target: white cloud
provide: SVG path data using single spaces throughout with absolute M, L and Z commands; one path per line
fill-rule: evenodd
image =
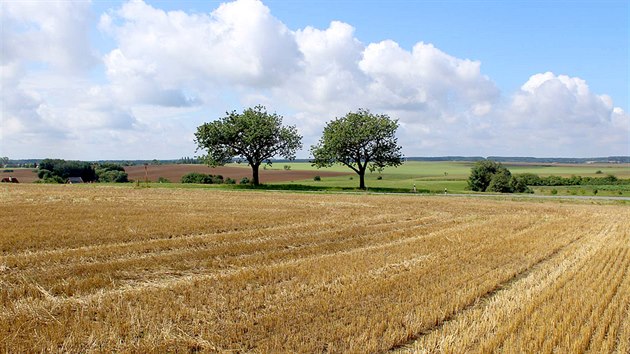
M 131 76 L 140 74 L 151 77 L 159 84 L 167 86 L 186 85 L 203 89 L 226 85 L 236 85 L 268 87 L 282 81 L 292 70 L 296 70 L 299 53 L 291 32 L 279 21 L 271 16 L 268 8 L 257 0 L 242 0 L 223 4 L 210 14 L 189 14 L 179 11 L 164 12 L 138 0 L 125 3 L 120 10 L 101 16 L 100 27 L 113 35 L 119 47 L 108 55 L 106 62 L 108 74 L 116 82 L 118 75 Z
M 4 30 L 1 35 L 3 46 L 2 61 L 34 61 L 46 63 L 57 69 L 69 74 L 88 69 L 96 63 L 96 57 L 91 49 L 88 36 L 91 17 L 89 2 L 58 1 L 41 2 L 37 1 L 6 1 L 1 4 L 1 18 Z
M 399 140 L 408 155 L 551 155 L 580 156 L 627 154 L 630 119 L 627 113 L 615 106 L 610 96 L 592 93 L 584 79 L 549 73 L 533 74 L 516 93 L 501 93 L 491 78 L 483 74 L 480 61 L 453 57 L 430 43 L 418 42 L 409 51 L 393 40 L 362 44 L 351 25 L 334 20 L 326 29 L 307 27 L 291 31 L 259 0 L 242 0 L 226 3 L 208 14 L 161 10 L 140 0 L 132 0 L 101 15 L 97 25 L 88 2 L 2 2 L 3 41 L 1 102 L 3 107 L 0 135 L 3 155 L 42 157 L 52 151 L 64 158 L 99 158 L 174 157 L 194 155 L 192 136 L 197 125 L 221 116 L 226 111 L 260 103 L 285 116 L 285 123 L 297 125 L 305 137 L 303 157 L 308 157 L 308 146 L 317 141 L 325 122 L 361 107 L 400 119 Z M 96 27 L 113 41 L 106 53 L 96 54 L 88 34 Z M 29 146 L 26 153 L 13 146 Z M 56 138 L 54 147 L 46 142 Z M 93 80 L 94 71 L 101 80 Z
M 629 154 L 630 118 L 620 107 L 614 107 L 612 100 L 609 96 L 596 94 L 591 91 L 584 79 L 546 72 L 532 75 L 512 97 L 501 113 L 494 130 L 496 140 L 502 138 L 508 142 L 506 148 L 511 144 L 513 150 L 520 154 L 535 154 L 545 156 L 588 156 L 601 155 L 608 151 L 624 154 Z

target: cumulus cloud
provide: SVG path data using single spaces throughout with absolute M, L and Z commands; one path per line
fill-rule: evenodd
M 6 1 L 1 4 L 1 18 L 4 30 L 1 35 L 3 45 L 2 62 L 8 62 L 29 60 L 46 63 L 58 70 L 62 70 L 67 74 L 71 74 L 81 70 L 86 70 L 96 63 L 97 58 L 91 48 L 87 34 L 90 26 L 90 2 L 54 1 L 47 2 L 27 1 L 23 2 L 13 1 Z
M 109 76 L 116 82 L 118 75 L 129 76 L 140 75 L 166 86 L 176 86 L 187 85 L 204 89 L 211 85 L 218 87 L 226 85 L 239 85 L 257 87 L 268 87 L 281 82 L 286 75 L 297 68 L 297 59 L 300 55 L 292 34 L 283 24 L 272 16 L 268 8 L 257 0 L 242 0 L 223 4 L 210 14 L 189 14 L 179 11 L 164 11 L 153 7 L 139 0 L 133 0 L 123 5 L 119 10 L 103 15 L 100 21 L 100 28 L 113 35 L 119 46 L 107 56 L 106 64 Z
M 240 0 L 224 3 L 210 13 L 169 12 L 139 0 L 131 0 L 98 16 L 91 14 L 90 3 L 65 1 L 37 3 L 27 2 L 3 2 L 1 17 L 3 25 L 2 86 L 3 119 L 0 129 L 2 140 L 24 144 L 26 137 L 55 137 L 69 146 L 86 145 L 91 158 L 166 157 L 194 155 L 192 134 L 197 126 L 230 110 L 261 103 L 285 116 L 285 123 L 296 124 L 305 137 L 304 146 L 315 143 L 325 123 L 359 107 L 390 115 L 400 121 L 399 139 L 407 155 L 496 155 L 500 154 L 584 156 L 627 153 L 630 117 L 606 95 L 593 93 L 583 79 L 548 72 L 533 75 L 514 93 L 500 92 L 493 80 L 483 73 L 480 61 L 454 57 L 430 43 L 419 42 L 410 49 L 402 48 L 393 38 L 375 43 L 362 43 L 351 24 L 335 21 L 323 29 L 308 27 L 292 30 L 276 18 L 260 0 Z M 112 41 L 112 47 L 97 55 L 88 33 L 96 27 Z M 31 155 L 40 157 L 50 150 L 41 142 Z M 58 148 L 59 153 L 73 153 L 68 149 Z M 100 80 L 91 79 L 95 70 Z M 306 149 L 299 157 L 309 157 Z
M 493 138 L 498 141 L 504 139 L 503 149 L 519 154 L 536 154 L 542 156 L 553 156 L 557 155 L 570 156 L 593 156 L 604 151 L 615 151 L 620 154 L 628 154 L 630 126 L 630 117 L 620 107 L 615 107 L 610 96 L 593 93 L 584 79 L 546 72 L 532 75 L 511 98 L 501 110 L 493 127 Z
M 613 106 L 612 99 L 606 95 L 598 95 L 591 92 L 585 81 L 579 78 L 562 75 L 557 76 L 550 72 L 533 75 L 529 79 L 514 96 L 510 107 L 514 124 L 544 125 L 551 127 L 556 127 L 566 124 L 573 124 L 591 126 L 610 123 Z

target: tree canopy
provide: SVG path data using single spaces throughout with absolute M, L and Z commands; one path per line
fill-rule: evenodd
M 483 192 L 487 191 L 503 193 L 526 192 L 531 192 L 524 179 L 512 175 L 508 169 L 500 163 L 490 160 L 482 160 L 476 162 L 472 168 L 468 181 L 468 185 L 471 190 Z
M 97 176 L 94 168 L 91 163 L 79 161 L 68 161 L 61 159 L 44 159 L 39 163 L 38 177 L 43 180 L 53 181 L 62 183 L 70 177 L 81 177 L 83 181 L 88 182 L 97 180 Z
M 365 173 L 368 169 L 372 171 L 389 166 L 397 166 L 402 164 L 402 147 L 398 145 L 395 134 L 398 127 L 398 121 L 391 119 L 388 115 L 371 113 L 368 109 L 360 109 L 356 112 L 349 112 L 344 117 L 328 122 L 318 143 L 310 148 L 314 158 L 311 163 L 318 168 L 331 166 L 336 163 L 347 166 L 360 176 L 360 188 L 365 190 Z
M 234 159 L 238 162 L 246 161 L 252 169 L 252 184 L 259 185 L 259 168 L 261 164 L 271 164 L 271 159 L 278 156 L 291 160 L 295 159 L 295 153 L 302 147 L 301 138 L 295 126 L 282 126 L 282 116 L 275 113 L 268 113 L 264 106 L 259 105 L 252 108 L 247 108 L 240 114 L 235 111 L 226 112 L 226 116 L 215 121 L 199 126 L 195 135 L 195 142 L 200 150 L 206 150 L 207 154 L 202 157 L 209 166 L 220 166 L 230 162 Z

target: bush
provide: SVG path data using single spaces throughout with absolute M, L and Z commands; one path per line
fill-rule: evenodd
M 47 177 L 42 179 L 43 180 L 38 181 L 38 183 L 57 184 L 63 184 L 67 181 L 65 180 L 59 176 L 53 175 Z
M 597 174 L 602 174 L 604 173 L 600 170 L 598 170 L 594 173 Z
M 208 175 L 202 173 L 192 172 L 185 175 L 181 177 L 181 183 L 190 183 L 201 184 L 205 184 L 208 177 Z
M 57 176 L 64 180 L 65 180 L 69 177 L 81 177 L 85 183 L 97 180 L 96 172 L 91 163 L 79 161 L 67 161 L 59 159 L 43 159 L 39 165 L 39 171 L 47 170 L 51 174 L 49 175 L 44 172 L 44 180 L 47 175 Z
M 11 173 L 15 171 L 11 169 L 4 169 L 3 172 L 7 173 Z
M 222 175 L 208 175 L 208 176 L 210 180 L 210 184 L 222 184 L 224 183 L 224 179 Z
M 243 185 L 246 184 L 250 184 L 250 181 L 248 177 L 243 177 L 239 183 L 239 184 Z
M 507 169 L 503 169 L 494 174 L 491 179 L 486 191 L 489 191 L 503 193 L 509 193 L 513 191 L 510 186 L 510 182 L 512 177 L 510 173 Z
M 314 181 L 321 181 L 321 177 L 318 175 L 317 175 L 313 177 Z
M 552 189 L 550 193 L 553 195 L 555 195 L 559 192 L 555 189 L 556 188 Z
M 221 175 L 204 174 L 202 173 L 192 172 L 185 175 L 181 177 L 181 183 L 209 184 L 221 184 L 226 183 L 223 176 Z
M 117 169 L 109 170 L 101 169 L 97 169 L 98 182 L 112 183 L 110 182 L 117 183 L 122 183 L 129 182 L 128 178 L 128 174 L 123 171 Z
M 164 177 L 160 176 L 159 178 L 158 176 L 157 182 L 160 183 L 171 183 L 170 180 Z
M 593 195 L 597 195 L 598 194 L 598 190 L 596 189 L 593 190 Z
M 379 175 L 377 178 L 377 180 L 382 180 L 383 178 L 383 177 Z
M 471 169 L 471 173 L 468 180 L 468 186 L 473 191 L 485 192 L 486 191 L 502 192 L 509 188 L 509 180 L 512 174 L 502 164 L 491 160 L 482 160 L 475 163 L 475 164 Z M 494 183 L 492 182 L 496 175 L 502 175 L 497 177 Z M 491 184 L 492 183 L 492 188 L 490 188 Z
M 226 178 L 228 179 L 225 179 L 224 183 L 227 184 L 236 184 L 236 183 L 235 179 L 230 178 Z
M 285 165 L 283 166 L 284 170 L 291 170 L 291 166 L 289 165 Z
M 527 185 L 522 178 L 516 176 L 512 176 L 509 183 L 511 191 L 515 193 L 533 193 L 533 192 Z
M 541 179 L 538 175 L 531 173 L 525 173 L 523 174 L 516 175 L 516 176 L 519 180 L 527 186 L 538 186 L 542 185 L 541 183 Z
M 37 174 L 39 179 L 40 179 L 44 180 L 53 176 L 52 172 L 50 170 L 44 169 L 40 169 Z

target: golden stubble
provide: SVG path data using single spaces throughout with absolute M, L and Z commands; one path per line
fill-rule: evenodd
M 174 189 L 141 189 L 89 186 L 50 186 L 24 185 L 3 188 L 0 198 L 0 351 L 120 351 L 141 352 L 188 351 L 304 352 L 380 352 L 392 349 L 425 352 L 543 352 L 560 351 L 627 352 L 629 347 L 630 241 L 630 209 L 623 206 L 567 204 L 408 196 L 333 195 Z

